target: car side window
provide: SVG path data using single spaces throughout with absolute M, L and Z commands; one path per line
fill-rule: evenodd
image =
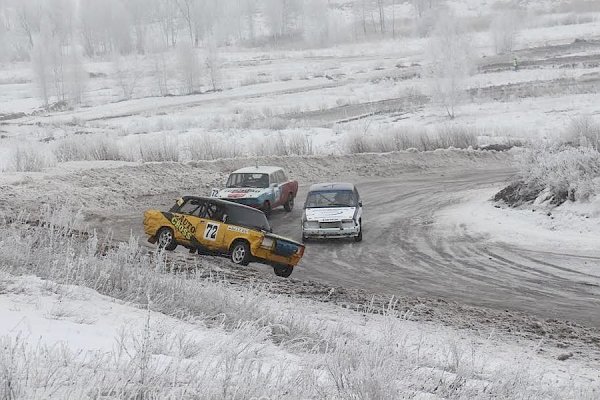
M 361 201 L 360 196 L 357 189 L 355 187 L 354 191 L 355 199 L 357 206 Z
M 195 216 L 199 216 L 201 213 L 205 205 L 204 202 L 197 199 L 189 199 L 182 205 L 181 205 L 177 212 L 188 215 Z
M 273 173 L 269 175 L 269 182 L 270 186 L 271 184 L 278 183 L 278 179 L 276 175 L 276 173 Z
M 280 183 L 284 183 L 287 182 L 287 178 L 284 173 L 283 170 L 279 170 L 278 172 L 277 170 L 278 179 Z
M 209 202 L 206 206 L 203 215 L 200 216 L 203 218 L 210 219 L 210 220 L 223 222 L 223 220 L 226 214 L 226 210 L 224 206 L 216 203 Z

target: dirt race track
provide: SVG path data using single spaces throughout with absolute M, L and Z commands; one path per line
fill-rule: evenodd
M 280 165 L 302 184 L 294 212 L 275 210 L 271 220 L 275 232 L 300 240 L 301 205 L 309 183 L 321 180 L 357 182 L 364 204 L 364 241 L 308 242 L 304 259 L 289 280 L 276 277 L 270 267 L 254 263 L 247 267 L 236 267 L 228 259 L 193 255 L 180 247 L 171 256 L 178 268 L 192 269 L 200 276 L 221 276 L 235 285 L 263 285 L 274 294 L 335 303 L 347 307 L 361 309 L 372 301 L 380 305 L 387 304 L 393 295 L 398 301 L 396 308 L 422 321 L 434 321 L 491 334 L 502 331 L 553 344 L 555 351 L 568 347 L 596 362 L 600 361 L 600 286 L 600 255 L 556 254 L 507 245 L 492 238 L 471 233 L 458 222 L 455 227 L 444 227 L 435 217 L 437 211 L 462 201 L 466 191 L 501 188 L 514 173 L 510 155 L 490 152 L 444 151 L 440 152 L 318 157 L 284 157 L 189 163 L 154 163 L 68 171 L 55 176 L 28 177 L 0 187 L 0 206 L 14 212 L 24 208 L 39 212 L 40 201 L 53 204 L 68 192 L 85 214 L 85 229 L 96 230 L 101 235 L 110 232 L 114 241 L 129 241 L 131 233 L 152 251 L 155 247 L 146 242 L 142 224 L 142 212 L 149 208 L 169 208 L 181 194 L 207 194 L 233 169 L 258 162 L 265 165 Z
M 295 280 L 318 283 L 330 287 L 341 287 L 387 296 L 440 299 L 478 307 L 486 307 L 500 311 L 519 311 L 545 320 L 552 319 L 576 322 L 584 326 L 600 328 L 600 269 L 596 273 L 589 265 L 600 264 L 600 255 L 557 254 L 516 247 L 468 232 L 459 225 L 454 230 L 439 229 L 434 216 L 437 211 L 456 203 L 464 191 L 488 188 L 501 188 L 514 172 L 505 162 L 493 160 L 477 161 L 473 164 L 456 163 L 447 167 L 419 168 L 397 166 L 383 174 L 378 160 L 364 168 L 377 171 L 350 177 L 340 170 L 331 180 L 352 180 L 357 183 L 364 203 L 364 241 L 358 244 L 351 241 L 310 241 L 303 260 L 292 276 Z M 275 232 L 299 240 L 301 236 L 300 225 L 303 200 L 310 182 L 314 181 L 310 172 L 302 173 L 302 169 L 327 177 L 320 169 L 328 167 L 320 160 L 297 160 L 283 166 L 288 170 L 295 170 L 296 176 L 304 175 L 294 210 L 290 214 L 280 209 L 274 211 L 270 220 Z M 140 209 L 123 214 L 89 219 L 93 227 L 102 230 L 110 227 L 118 240 L 128 240 L 130 232 L 144 240 Z M 134 202 L 139 206 L 169 208 L 179 191 L 138 197 Z M 252 263 L 253 272 L 270 281 L 271 268 Z M 199 192 L 195 190 L 185 192 L 201 194 L 208 191 L 206 187 Z M 356 163 L 365 163 L 361 158 Z
M 293 274 L 296 279 L 316 280 L 338 286 L 358 288 L 377 293 L 393 295 L 438 297 L 463 303 L 500 309 L 518 310 L 545 318 L 571 320 L 589 326 L 600 327 L 600 270 L 592 274 L 584 272 L 590 263 L 600 264 L 600 257 L 584 257 L 573 254 L 555 254 L 521 249 L 473 236 L 457 230 L 446 236 L 436 233 L 433 215 L 436 211 L 453 203 L 452 193 L 494 185 L 501 185 L 513 172 L 506 169 L 483 169 L 467 170 L 461 169 L 441 172 L 401 174 L 397 177 L 359 182 L 359 188 L 365 204 L 365 234 L 363 243 L 355 243 L 351 241 L 309 242 L 303 264 Z M 298 206 L 290 215 L 279 211 L 272 216 L 274 231 L 299 239 L 301 210 Z M 304 191 L 298 196 L 303 199 Z

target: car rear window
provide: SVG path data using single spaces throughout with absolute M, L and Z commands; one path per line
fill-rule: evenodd
M 227 223 L 229 224 L 241 226 L 253 229 L 264 230 L 270 232 L 271 228 L 266 216 L 261 211 L 250 209 L 243 207 L 229 206 L 227 210 Z

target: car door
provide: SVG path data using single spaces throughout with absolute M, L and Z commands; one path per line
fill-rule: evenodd
M 278 174 L 276 172 L 271 174 L 270 175 L 270 187 L 271 187 L 273 191 L 273 195 L 272 206 L 273 208 L 278 206 L 281 205 L 281 186 L 279 180 Z
M 201 211 L 199 220 L 196 229 L 196 238 L 201 245 L 209 249 L 217 251 L 224 251 L 223 247 L 226 225 L 223 220 L 226 215 L 226 211 L 224 206 L 218 202 L 209 201 L 205 201 L 204 207 Z
M 196 227 L 201 219 L 200 219 L 199 215 L 203 205 L 201 200 L 194 198 L 190 198 L 180 204 L 178 209 L 169 217 L 175 233 L 175 237 L 178 242 L 185 244 L 195 245 Z
M 362 206 L 362 201 L 358 192 L 357 188 L 354 188 L 354 192 L 356 201 L 357 209 L 355 215 L 355 220 L 358 221 L 362 219 L 362 215 L 363 211 Z

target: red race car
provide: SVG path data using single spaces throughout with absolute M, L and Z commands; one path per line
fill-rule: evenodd
M 282 168 L 270 166 L 256 166 L 243 168 L 235 171 L 230 174 L 224 189 L 214 188 L 210 196 L 250 206 L 261 210 L 267 215 L 276 207 L 283 206 L 286 211 L 291 211 L 294 205 L 294 201 L 298 190 L 298 182 L 294 180 L 288 180 Z

